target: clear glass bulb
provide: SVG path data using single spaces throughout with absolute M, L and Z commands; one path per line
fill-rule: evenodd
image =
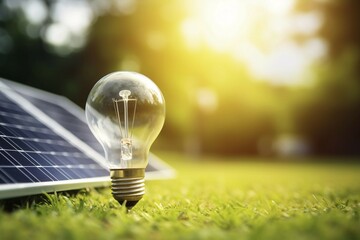
M 165 118 L 165 102 L 162 94 L 158 87 L 147 77 L 138 73 L 132 72 L 115 72 L 107 75 L 100 79 L 94 86 L 90 92 L 87 101 L 85 111 L 88 124 L 92 132 L 101 144 L 105 152 L 105 157 L 108 163 L 112 180 L 112 191 L 114 198 L 118 200 L 122 205 L 125 201 L 127 207 L 131 207 L 137 203 L 142 197 L 144 193 L 144 183 L 145 169 L 148 163 L 148 156 L 150 148 L 162 128 Z

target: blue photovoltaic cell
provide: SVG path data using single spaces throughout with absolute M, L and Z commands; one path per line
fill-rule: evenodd
M 78 149 L 35 118 L 0 92 L 0 184 L 23 183 L 30 183 L 54 181 L 60 181 L 108 176 L 108 170 L 101 166 Z M 65 114 L 60 112 L 58 117 L 63 117 L 62 121 L 76 126 L 75 119 L 69 119 L 69 113 Z M 53 106 L 47 106 L 47 110 L 55 112 L 60 111 Z

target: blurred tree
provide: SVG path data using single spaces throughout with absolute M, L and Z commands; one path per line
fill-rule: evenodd
M 54 1 L 39 1 L 45 9 L 46 13 L 45 18 L 41 21 L 36 23 L 32 22 L 26 17 L 24 9 L 26 6 L 27 1 L 8 1 L 0 0 L 0 76 L 6 78 L 52 92 L 66 95 L 73 99 L 79 89 L 72 74 L 73 69 L 79 64 L 76 57 L 76 53 L 72 53 L 61 55 L 60 52 L 66 52 L 66 46 L 60 51 L 56 52 L 53 46 L 46 42 L 44 36 L 45 31 L 54 21 L 50 13 L 56 2 Z
M 298 92 L 298 102 L 295 104 L 294 119 L 298 132 L 307 137 L 311 142 L 315 154 L 328 155 L 355 155 L 360 154 L 360 52 L 360 15 L 357 13 L 360 8 L 360 2 L 352 0 L 346 0 L 342 1 L 333 1 L 321 2 L 305 1 L 301 2 L 304 11 L 315 8 L 320 10 L 324 17 L 324 22 L 322 27 L 319 32 L 320 36 L 325 39 L 328 46 L 328 57 L 313 70 L 316 75 L 317 81 L 311 88 Z

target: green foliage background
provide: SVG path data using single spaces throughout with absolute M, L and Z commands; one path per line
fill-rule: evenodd
M 360 151 L 360 104 L 359 15 L 357 11 L 359 3 L 355 0 L 311 1 L 297 1 L 296 12 L 305 13 L 316 11 L 322 15 L 323 23 L 318 32 L 313 36 L 294 36 L 294 41 L 301 42 L 309 38 L 321 38 L 328 46 L 327 57 L 312 65 L 311 76 L 304 76 L 304 80 L 311 80 L 312 85 L 295 87 L 274 85 L 251 76 L 248 68 L 227 54 L 215 51 L 205 45 L 192 50 L 185 45 L 179 27 L 186 14 L 183 4 L 188 1 L 174 0 L 170 1 L 152 0 L 134 1 L 136 6 L 135 11 L 125 14 L 115 8 L 115 1 L 107 1 L 109 7 L 102 11 L 99 2 L 90 0 L 84 0 L 94 12 L 94 17 L 87 33 L 82 36 L 85 43 L 82 47 L 74 47 L 71 42 L 67 45 L 58 47 L 51 45 L 44 40 L 44 31 L 56 22 L 51 13 L 58 1 L 41 1 L 47 8 L 48 14 L 45 20 L 38 24 L 31 23 L 26 17 L 21 7 L 13 7 L 27 1 L 9 1 L 1 0 L 0 5 L 0 76 L 67 96 L 83 108 L 88 93 L 96 81 L 109 72 L 121 70 L 136 70 L 150 77 L 163 91 L 167 104 L 167 120 L 163 131 L 155 147 L 171 150 L 186 150 L 188 145 L 198 146 L 189 151 L 231 155 L 242 154 L 253 155 L 257 154 L 274 155 L 273 144 L 280 136 L 287 135 L 302 137 L 310 147 L 311 153 L 321 155 L 358 155 Z M 203 88 L 215 93 L 217 97 L 217 108 L 213 111 L 205 111 L 198 103 L 197 94 Z M 264 151 L 260 150 L 259 145 L 265 146 Z

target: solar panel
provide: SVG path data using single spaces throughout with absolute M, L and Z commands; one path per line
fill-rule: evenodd
M 104 159 L 104 153 L 101 146 L 91 133 L 86 123 L 83 110 L 66 98 L 0 78 L 0 199 L 30 195 L 45 192 L 59 191 L 107 185 L 110 181 L 109 172 Z M 162 162 L 151 153 L 149 164 L 146 170 L 146 179 L 170 177 L 173 173 L 172 169 Z

